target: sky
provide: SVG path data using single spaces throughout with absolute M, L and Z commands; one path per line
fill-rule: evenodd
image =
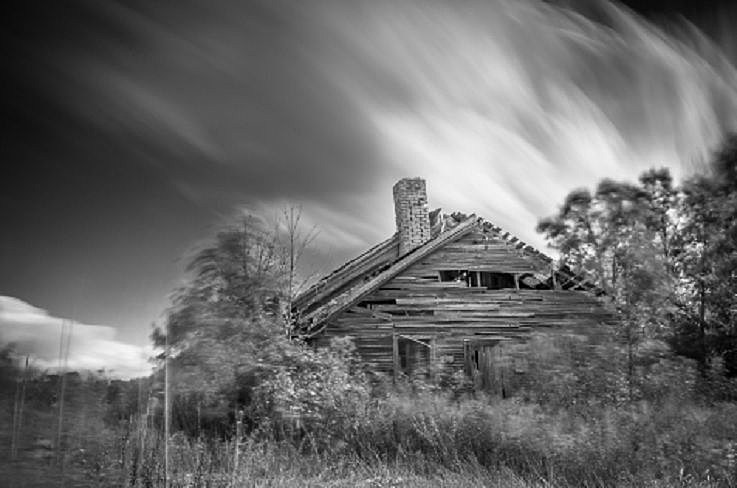
M 103 363 L 122 376 L 137 374 L 149 349 L 151 324 L 162 322 L 171 291 L 183 282 L 187 256 L 231 216 L 246 211 L 272 215 L 289 203 L 302 205 L 304 226 L 320 230 L 309 259 L 314 269 L 326 271 L 393 233 L 392 183 L 405 176 L 426 178 L 431 207 L 479 214 L 543 250 L 546 244 L 534 230 L 537 219 L 552 214 L 570 189 L 594 185 L 603 177 L 632 180 L 646 168 L 666 166 L 679 178 L 700 170 L 726 132 L 737 130 L 737 43 L 732 28 L 737 12 L 728 2 L 631 1 L 626 5 L 598 1 L 468 0 L 345 1 L 312 0 L 122 1 L 72 0 L 65 2 L 20 2 L 3 12 L 0 31 L 2 128 L 0 135 L 0 342 L 15 342 L 44 368 L 56 364 L 62 319 L 75 320 L 70 367 L 98 369 Z

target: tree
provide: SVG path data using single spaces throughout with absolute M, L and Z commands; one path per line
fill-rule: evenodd
M 664 329 L 662 310 L 667 307 L 672 288 L 672 280 L 669 274 L 674 222 L 672 209 L 676 195 L 669 172 L 665 169 L 648 171 L 641 176 L 639 185 L 605 179 L 600 182 L 593 194 L 587 189 L 574 190 L 566 198 L 556 215 L 541 220 L 537 228 L 560 253 L 560 264 L 586 277 L 604 291 L 609 304 L 619 317 L 619 335 L 626 347 L 628 389 L 633 397 L 636 367 L 638 360 L 638 347 L 644 339 L 660 337 Z
M 675 301 L 677 308 L 672 317 L 676 331 L 671 342 L 675 350 L 698 361 L 704 374 L 712 358 L 721 358 L 728 377 L 737 377 L 737 274 L 737 168 L 737 135 L 731 135 L 715 154 L 706 172 L 687 179 L 682 186 L 683 197 L 679 210 L 684 223 L 679 244 L 679 251 L 675 259 L 675 269 L 679 282 Z
M 276 374 L 280 367 L 301 350 L 302 346 L 291 341 L 288 332 L 292 297 L 299 289 L 301 278 L 298 270 L 301 257 L 315 236 L 314 228 L 305 233 L 300 226 L 301 210 L 293 206 L 283 212 L 282 219 L 271 225 L 252 215 L 245 216 L 222 228 L 210 243 L 195 252 L 186 269 L 190 275 L 188 282 L 174 293 L 164 328 L 157 328 L 152 335 L 155 345 L 164 351 L 158 360 L 168 358 L 169 390 L 173 399 L 172 418 L 179 427 L 188 427 L 192 432 L 203 423 L 220 422 L 252 401 L 255 386 Z M 196 411 L 196 419 L 189 418 Z
M 593 195 L 586 189 L 573 190 L 567 197 L 556 215 L 541 220 L 537 228 L 561 254 L 561 264 L 585 275 L 603 289 L 621 320 L 621 331 L 632 355 L 639 340 L 644 337 L 667 338 L 675 352 L 696 360 L 704 376 L 712 359 L 720 358 L 729 377 L 737 376 L 737 199 L 737 134 L 727 138 L 704 172 L 686 179 L 680 186 L 675 186 L 667 169 L 651 169 L 641 175 L 638 184 L 619 183 L 606 179 L 601 182 Z
M 283 210 L 282 219 L 277 222 L 275 235 L 281 250 L 281 254 L 285 260 L 283 264 L 287 278 L 283 280 L 285 287 L 281 294 L 286 298 L 283 310 L 285 321 L 286 335 L 291 334 L 291 327 L 294 322 L 292 300 L 304 289 L 312 277 L 308 275 L 300 277 L 298 271 L 298 267 L 305 252 L 319 234 L 314 226 L 304 233 L 301 228 L 302 207 L 291 205 Z
M 281 330 L 280 304 L 283 299 L 283 259 L 273 233 L 268 231 L 261 219 L 248 215 L 221 229 L 210 244 L 197 251 L 186 268 L 192 278 L 174 293 L 164 329 L 155 329 L 152 337 L 156 346 L 165 349 L 160 359 L 168 356 L 172 395 L 182 395 L 197 403 L 205 405 L 215 416 L 222 416 L 231 411 L 234 404 L 243 402 L 248 390 L 247 379 L 258 367 L 259 359 L 269 347 L 278 347 Z

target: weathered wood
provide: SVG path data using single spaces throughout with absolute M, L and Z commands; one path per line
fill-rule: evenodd
M 449 324 L 443 321 L 423 322 L 419 322 L 407 321 L 395 324 L 394 330 L 407 329 L 447 330 L 452 327 L 454 332 L 458 332 L 464 329 L 483 329 L 487 330 L 491 333 L 502 330 L 507 330 L 511 329 L 518 330 L 529 330 L 529 327 L 523 327 L 518 324 L 510 323 L 506 323 L 490 324 L 483 321 L 464 321 L 460 324 Z
M 393 315 L 379 311 L 375 309 L 368 309 L 360 307 L 351 307 L 350 312 L 356 313 L 363 316 L 369 316 L 383 321 L 387 321 L 391 322 L 393 319 Z
M 397 376 L 401 372 L 400 337 L 421 338 L 430 349 L 429 361 L 440 361 L 448 367 L 462 368 L 468 358 L 467 344 L 495 343 L 524 346 L 533 334 L 560 335 L 596 335 L 603 325 L 613 323 L 613 317 L 589 291 L 596 291 L 581 278 L 554 269 L 550 258 L 494 226 L 474 218 L 462 223 L 438 238 L 376 271 L 375 265 L 386 256 L 375 251 L 370 259 L 363 259 L 337 274 L 340 286 L 333 285 L 333 291 L 312 302 L 304 317 L 309 320 L 306 330 L 320 343 L 330 337 L 349 335 L 355 339 L 357 351 L 370 368 Z M 484 272 L 506 273 L 514 275 L 514 288 L 491 290 L 477 286 L 469 287 L 465 281 L 441 281 L 441 271 L 468 271 L 479 285 Z M 511 360 L 508 352 L 494 349 L 494 354 L 484 352 L 485 367 L 491 376 L 485 380 L 502 391 L 506 388 L 511 369 L 495 370 L 498 365 Z M 553 285 L 551 290 L 521 288 L 521 275 L 532 274 L 541 282 Z M 562 288 L 560 279 L 570 280 L 585 291 Z M 524 356 L 524 348 L 513 353 Z M 403 351 L 410 362 L 410 352 Z M 401 347 L 409 343 L 402 340 Z
M 430 241 L 401 258 L 387 269 L 369 281 L 354 287 L 329 301 L 326 305 L 303 317 L 303 323 L 307 324 L 308 335 L 313 335 L 320 330 L 320 325 L 330 320 L 331 318 L 349 308 L 360 300 L 362 296 L 373 291 L 378 288 L 384 283 L 397 275 L 410 264 L 420 258 L 429 254 L 438 249 L 447 242 L 461 235 L 472 228 L 477 222 L 477 218 L 473 216 L 449 231 L 445 235 Z
M 392 350 L 393 372 L 395 382 L 398 377 L 400 371 L 400 367 L 398 343 L 398 336 L 395 332 L 392 337 Z
M 384 305 L 375 305 L 373 309 L 380 311 L 387 312 L 420 311 L 418 310 L 440 311 L 466 310 L 495 311 L 500 309 L 500 304 L 479 302 L 457 303 L 441 302 L 433 304 L 428 303 L 424 304 Z
M 295 298 L 293 305 L 296 309 L 303 310 L 309 308 L 310 304 L 319 302 L 357 279 L 362 278 L 372 271 L 396 259 L 398 252 L 398 236 L 395 235 L 370 249 L 358 257 L 346 263 L 332 272 Z

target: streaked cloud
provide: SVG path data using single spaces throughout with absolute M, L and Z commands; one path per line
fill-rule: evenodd
M 395 171 L 427 176 L 431 203 L 484 215 L 541 246 L 541 239 L 532 232 L 537 219 L 552 212 L 568 191 L 579 186 L 591 186 L 604 177 L 633 179 L 647 167 L 669 165 L 678 176 L 688 173 L 694 161 L 704 160 L 726 132 L 737 129 L 737 71 L 696 28 L 672 34 L 650 24 L 624 8 L 601 1 L 601 25 L 574 12 L 540 2 L 499 0 L 490 2 L 465 2 L 461 8 L 451 2 L 380 2 L 363 17 L 345 16 L 341 30 L 357 52 L 375 65 L 375 70 L 388 75 L 411 96 L 403 103 L 387 103 L 382 93 L 365 89 L 365 81 L 346 81 L 381 135 L 382 152 Z
M 737 128 L 737 75 L 734 68 L 701 33 L 684 22 L 682 29 L 666 32 L 621 6 L 596 1 L 597 21 L 564 8 L 534 0 L 408 1 L 339 2 L 327 0 L 299 3 L 278 0 L 269 2 L 218 2 L 204 13 L 187 4 L 171 22 L 165 5 L 134 11 L 120 7 L 125 26 L 147 50 L 142 58 L 123 56 L 124 45 L 110 45 L 124 60 L 113 65 L 98 57 L 76 56 L 80 85 L 110 111 L 106 116 L 95 115 L 131 132 L 170 155 L 162 159 L 181 194 L 201 206 L 248 200 L 262 206 L 288 198 L 302 202 L 324 229 L 324 241 L 356 250 L 359 246 L 354 237 L 375 241 L 391 232 L 391 204 L 387 196 L 393 182 L 402 175 L 423 176 L 428 180 L 431 204 L 482 214 L 542 245 L 533 230 L 537 218 L 550 213 L 572 187 L 594 184 L 601 177 L 632 178 L 647 167 L 669 165 L 680 175 L 695 160 L 704 159 L 726 131 Z M 358 232 L 350 222 L 364 222 L 376 231 Z
M 152 349 L 124 343 L 116 339 L 117 332 L 113 327 L 83 324 L 75 322 L 71 327 L 68 358 L 66 368 L 71 371 L 96 371 L 104 369 L 108 375 L 126 378 L 150 374 L 151 366 L 147 359 L 153 355 Z M 16 298 L 0 295 L 0 341 L 4 344 L 12 343 L 17 354 L 31 356 L 33 365 L 41 369 L 58 370 L 60 363 L 59 357 L 62 323 L 64 319 L 52 316 L 46 311 Z

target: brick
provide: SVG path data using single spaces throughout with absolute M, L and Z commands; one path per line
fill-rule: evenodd
M 399 252 L 400 256 L 406 254 L 431 239 L 426 182 L 420 178 L 406 178 L 397 182 L 393 188 L 397 231 L 400 237 Z

